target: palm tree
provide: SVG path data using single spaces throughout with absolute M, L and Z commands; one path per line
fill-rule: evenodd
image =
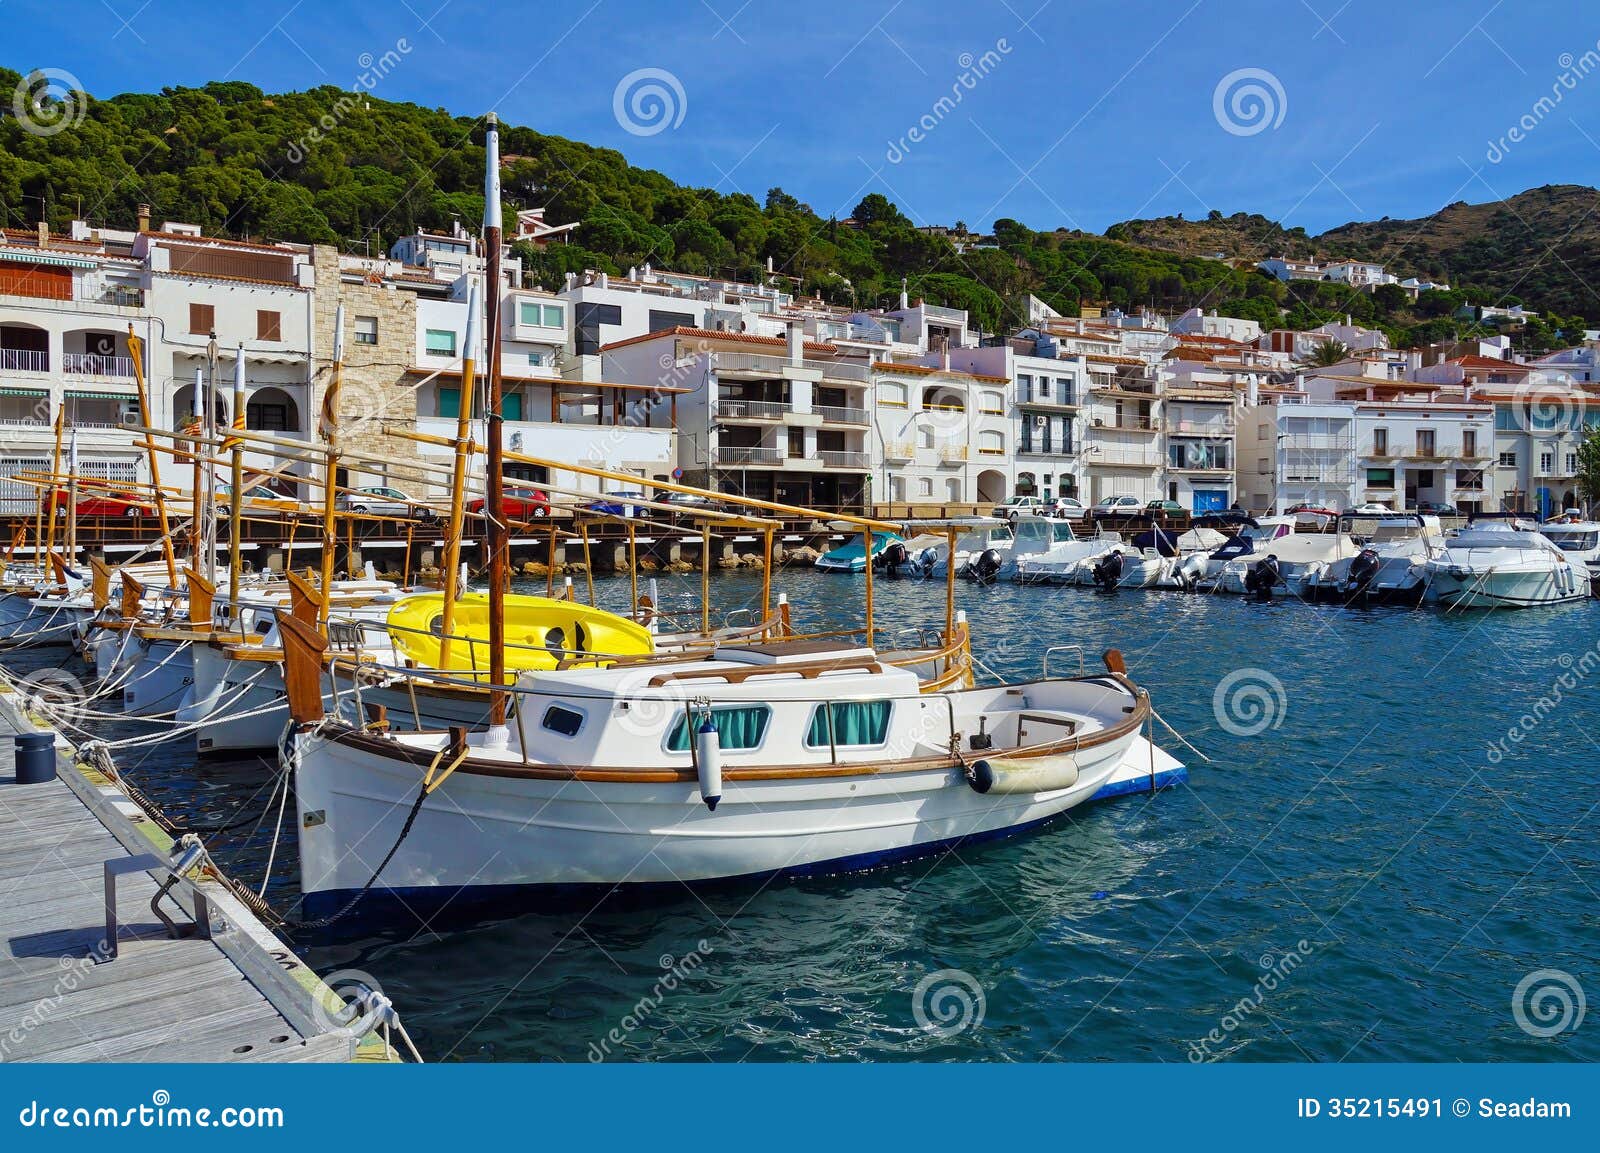
M 1315 346 L 1309 359 L 1311 364 L 1320 367 L 1329 367 L 1339 363 L 1351 356 L 1351 350 L 1346 344 L 1336 339 L 1327 339 Z

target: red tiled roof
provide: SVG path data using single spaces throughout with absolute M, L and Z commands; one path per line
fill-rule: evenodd
M 601 353 L 637 343 L 668 337 L 686 337 L 705 340 L 758 344 L 769 347 L 787 347 L 786 338 L 710 330 L 686 326 L 678 326 L 612 342 L 601 347 Z M 825 353 L 835 352 L 833 345 L 810 341 L 805 341 L 804 350 Z

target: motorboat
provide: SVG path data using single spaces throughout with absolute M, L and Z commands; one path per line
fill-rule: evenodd
M 509 665 L 512 671 L 552 667 L 578 659 L 644 655 L 654 651 L 654 637 L 648 628 L 626 617 L 574 601 L 542 596 L 507 594 L 504 609 Z M 444 594 L 433 592 L 408 595 L 393 602 L 385 622 L 396 650 L 419 667 L 450 671 L 479 671 L 487 665 L 488 601 L 486 593 L 468 593 L 455 599 L 452 622 L 452 639 L 446 660 L 443 640 Z
M 929 579 L 944 579 L 953 560 L 956 575 L 963 575 L 968 564 L 975 558 L 990 550 L 998 552 L 1009 550 L 1012 544 L 1012 529 L 1008 522 L 999 522 L 992 525 L 964 533 L 956 538 L 953 551 L 948 541 L 929 538 L 912 550 L 912 563 L 917 572 Z
M 1582 562 L 1589 571 L 1592 592 L 1600 594 L 1600 522 L 1571 519 L 1561 519 L 1547 523 L 1541 527 L 1542 534 L 1571 559 Z
M 1082 578 L 1091 572 L 1095 563 L 1112 552 L 1123 552 L 1128 548 L 1122 534 L 1103 529 L 1091 538 L 1070 539 L 1057 544 L 1048 551 L 1024 557 L 1017 561 L 1012 579 L 1020 583 L 1078 584 L 1093 582 Z
M 1220 533 L 1224 527 L 1236 528 L 1236 533 L 1209 551 L 1195 551 L 1181 558 L 1172 575 L 1173 581 L 1182 587 L 1210 589 L 1229 565 L 1249 557 L 1256 559 L 1266 555 L 1266 546 L 1295 533 L 1296 520 L 1288 516 L 1254 518 L 1248 517 L 1208 517 L 1197 518 L 1193 531 L 1206 530 Z
M 404 732 L 317 715 L 315 695 L 322 640 L 301 622 L 287 618 L 289 693 L 297 721 L 282 750 L 298 805 L 302 891 L 311 917 L 370 900 L 379 912 L 514 904 L 578 890 L 637 889 L 844 872 L 927 855 L 957 844 L 1021 832 L 1067 811 L 1114 783 L 1150 715 L 1149 696 L 1126 676 L 1119 654 L 1108 653 L 1106 674 L 924 693 L 914 672 L 885 664 L 873 649 L 829 640 L 737 645 L 664 661 L 522 674 L 507 725 L 474 731 Z
M 1531 522 L 1510 518 L 1479 517 L 1474 518 L 1467 527 L 1446 538 L 1442 552 L 1426 562 L 1431 597 L 1452 608 L 1526 607 L 1580 601 L 1590 596 L 1590 572 L 1585 562 L 1565 552 Z
M 1307 598 L 1345 602 L 1355 600 L 1380 604 L 1417 605 L 1423 601 L 1428 581 L 1425 563 L 1444 549 L 1444 535 L 1437 515 L 1392 513 L 1379 517 L 1371 534 L 1356 537 L 1361 548 L 1355 555 L 1337 559 L 1304 590 Z M 1354 517 L 1347 513 L 1340 520 L 1340 532 L 1350 530 Z
M 866 571 L 867 562 L 865 533 L 819 556 L 814 564 L 817 569 L 824 572 L 861 573 Z M 871 563 L 875 566 L 881 565 L 889 549 L 896 546 L 904 549 L 904 540 L 899 534 L 891 532 L 871 532 L 872 552 Z
M 1227 561 L 1214 579 L 1213 590 L 1241 595 L 1285 591 L 1292 595 L 1303 596 L 1328 573 L 1332 567 L 1359 554 L 1362 548 L 1347 532 L 1329 533 L 1292 533 L 1257 546 L 1252 554 Z M 1263 581 L 1263 574 L 1270 574 L 1270 579 Z

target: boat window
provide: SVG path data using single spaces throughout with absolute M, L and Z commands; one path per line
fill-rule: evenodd
M 581 730 L 584 720 L 583 715 L 576 711 L 553 704 L 546 710 L 541 723 L 543 728 L 563 736 L 570 737 L 574 736 Z
M 761 745 L 772 712 L 767 705 L 713 708 L 710 713 L 718 731 L 720 748 L 725 751 L 754 749 Z M 667 751 L 684 752 L 690 749 L 691 728 L 698 730 L 702 714 L 697 712 L 693 717 L 681 713 L 667 740 Z
M 831 746 L 877 746 L 886 743 L 892 701 L 850 701 L 819 705 L 814 712 L 806 740 L 807 748 L 826 748 Z M 830 742 L 830 724 L 833 738 Z

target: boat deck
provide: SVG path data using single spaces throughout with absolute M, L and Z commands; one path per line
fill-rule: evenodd
M 16 784 L 12 736 L 28 726 L 12 696 L 0 696 L 0 1061 L 340 1062 L 384 1058 L 325 1023 L 313 1009 L 313 997 L 327 991 L 320 981 L 240 903 L 214 883 L 203 883 L 212 935 L 174 939 L 150 908 L 159 884 L 144 870 L 119 875 L 116 885 L 116 957 L 106 946 L 105 866 L 151 851 L 165 858 L 164 838 L 117 787 L 71 765 L 58 748 L 58 779 L 39 784 Z M 170 901 L 163 906 L 180 926 L 193 918 L 193 895 L 185 908 Z

